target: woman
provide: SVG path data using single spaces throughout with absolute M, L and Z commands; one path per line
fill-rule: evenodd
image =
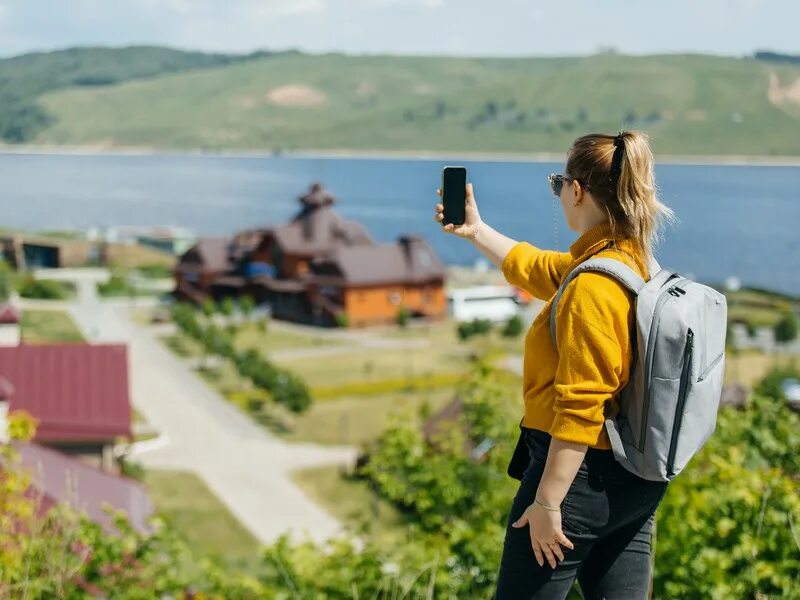
M 657 199 L 651 151 L 645 134 L 630 131 L 618 135 L 590 134 L 577 139 L 569 150 L 564 174 L 549 176 L 552 193 L 560 198 L 569 228 L 581 234 L 565 253 L 550 251 L 506 237 L 481 220 L 471 184 L 467 184 L 466 219 L 462 226 L 445 225 L 443 231 L 468 239 L 501 270 L 508 282 L 547 302 L 533 322 L 525 338 L 523 377 L 524 404 L 523 433 L 531 458 L 513 502 L 508 521 L 495 598 L 499 599 L 566 598 L 577 576 L 584 598 L 648 598 L 651 570 L 651 537 L 656 509 L 666 492 L 667 482 L 642 480 L 616 463 L 604 425 L 605 417 L 617 415 L 619 407 L 615 396 L 629 380 L 632 355 L 631 338 L 635 315 L 634 296 L 613 277 L 597 272 L 583 272 L 569 283 L 558 305 L 557 334 L 559 349 L 552 346 L 549 321 L 550 307 L 557 289 L 570 270 L 591 256 L 618 258 L 649 281 L 648 268 L 661 219 L 674 219 L 674 213 Z M 443 222 L 443 205 L 437 203 L 435 220 Z

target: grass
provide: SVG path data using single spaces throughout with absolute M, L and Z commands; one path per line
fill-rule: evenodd
M 305 441 L 331 445 L 342 444 L 358 445 L 375 439 L 385 430 L 391 415 L 399 414 L 411 409 L 416 417 L 420 407 L 427 403 L 431 413 L 435 413 L 452 400 L 455 389 L 451 387 L 425 391 L 377 395 L 369 397 L 346 397 L 324 402 L 315 402 L 306 413 L 299 415 L 289 415 L 291 429 L 280 437 L 295 442 Z M 283 410 L 283 419 L 288 418 Z
M 316 503 L 341 522 L 353 533 L 369 536 L 376 541 L 387 544 L 402 543 L 406 538 L 407 518 L 390 503 L 383 499 L 371 489 L 367 481 L 342 472 L 338 466 L 325 466 L 292 471 L 290 475 L 293 482 Z
M 35 344 L 40 343 L 85 342 L 84 338 L 70 317 L 66 312 L 54 310 L 22 310 L 21 326 L 22 336 L 25 342 Z
M 501 354 L 509 351 L 522 352 L 522 339 L 507 340 L 496 334 L 475 337 L 464 344 L 457 339 L 454 323 L 437 323 L 425 328 L 370 330 L 370 334 L 397 338 L 426 340 L 431 344 L 424 348 L 383 349 L 379 352 L 356 346 L 352 352 L 321 358 L 310 357 L 274 360 L 277 364 L 299 375 L 310 388 L 314 402 L 307 412 L 297 415 L 270 403 L 265 393 L 255 389 L 249 381 L 241 377 L 232 363 L 227 361 L 210 369 L 200 369 L 198 373 L 206 382 L 257 421 L 288 441 L 307 441 L 325 444 L 358 444 L 374 439 L 385 429 L 391 414 L 411 407 L 415 416 L 418 409 L 428 402 L 430 412 L 435 412 L 452 399 L 456 387 L 468 370 L 472 354 Z M 343 343 L 314 335 L 271 328 L 265 335 L 254 326 L 246 326 L 244 332 L 237 337 L 237 347 L 241 350 L 250 347 L 292 349 L 312 348 L 323 343 Z M 177 354 L 184 357 L 201 357 L 203 353 L 200 345 L 182 333 L 162 338 L 165 344 Z M 509 399 L 516 399 L 519 394 L 519 378 L 509 376 Z M 262 410 L 250 406 L 252 400 L 267 399 Z M 513 410 L 520 411 L 522 405 L 515 405 Z
M 271 352 L 290 349 L 313 348 L 323 346 L 331 346 L 341 344 L 340 340 L 328 337 L 294 332 L 279 328 L 268 326 L 266 331 L 262 331 L 254 322 L 239 327 L 236 336 L 235 345 L 239 350 L 256 349 L 266 353 L 267 355 Z
M 755 327 L 764 326 L 772 327 L 780 320 L 785 312 L 799 309 L 798 302 L 787 299 L 783 297 L 765 292 L 745 289 L 726 293 L 726 299 L 728 303 L 728 321 L 744 321 Z
M 146 472 L 144 482 L 157 510 L 175 529 L 197 554 L 214 558 L 227 567 L 252 573 L 258 570 L 260 544 L 228 510 L 199 477 L 191 473 L 178 471 L 151 471 Z
M 290 370 L 302 378 L 310 388 L 321 387 L 328 388 L 356 381 L 380 381 L 388 379 L 407 378 L 445 373 L 461 372 L 468 364 L 471 351 L 470 346 L 433 346 L 425 348 L 416 348 L 382 349 L 378 351 L 371 349 L 365 349 L 350 353 L 329 357 L 277 359 L 275 363 Z
M 200 343 L 186 335 L 180 332 L 173 335 L 161 336 L 160 339 L 165 345 L 179 357 L 188 358 L 193 358 L 203 356 L 204 352 Z
M 124 244 L 110 243 L 107 248 L 109 266 L 113 268 L 124 269 L 136 268 L 144 266 L 146 268 L 155 268 L 169 270 L 176 264 L 176 257 L 166 252 L 138 244 Z
M 750 349 L 746 350 L 740 350 L 738 356 L 733 356 L 729 351 L 726 355 L 724 381 L 725 385 L 739 383 L 750 389 L 759 382 L 773 366 L 787 367 L 797 356 L 789 355 L 768 355 L 757 349 Z
M 773 105 L 767 95 L 771 73 L 777 72 L 785 86 L 800 77 L 800 68 L 735 57 L 692 55 L 629 56 L 606 54 L 584 57 L 510 58 L 403 57 L 296 54 L 280 56 L 102 86 L 64 89 L 42 95 L 38 103 L 55 118 L 35 139 L 37 143 L 186 148 L 403 150 L 408 151 L 552 152 L 563 153 L 581 132 L 618 130 L 622 126 L 645 130 L 652 136 L 655 154 L 687 154 L 800 155 L 800 113 L 793 104 Z M 283 105 L 270 101 L 271 91 L 298 85 L 322 100 L 316 105 Z

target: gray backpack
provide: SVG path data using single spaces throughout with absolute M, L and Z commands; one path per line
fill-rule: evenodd
M 569 282 L 581 272 L 591 270 L 612 275 L 635 294 L 635 331 L 631 335 L 633 354 L 629 383 L 618 393 L 620 408 L 618 416 L 606 418 L 605 425 L 616 459 L 625 469 L 642 478 L 654 481 L 671 481 L 703 446 L 715 430 L 724 374 L 727 319 L 727 304 L 725 296 L 714 289 L 682 276 L 670 269 L 662 269 L 653 258 L 649 270 L 652 278 L 646 282 L 631 268 L 617 259 L 596 257 L 588 259 L 572 270 L 562 283 L 552 304 L 550 320 L 553 343 L 557 349 L 555 322 L 558 301 Z

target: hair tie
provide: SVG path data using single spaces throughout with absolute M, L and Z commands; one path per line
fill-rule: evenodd
M 611 192 L 616 193 L 616 185 L 621 174 L 622 160 L 625 148 L 624 139 L 624 132 L 620 131 L 618 135 L 614 137 L 613 142 L 615 147 L 609 177 L 611 185 Z

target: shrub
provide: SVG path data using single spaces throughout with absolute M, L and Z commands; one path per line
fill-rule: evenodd
M 400 307 L 397 314 L 397 322 L 400 327 L 404 328 L 407 326 L 410 316 L 410 311 L 405 307 Z
M 69 295 L 69 286 L 61 282 L 50 280 L 38 280 L 28 273 L 21 281 L 18 288 L 18 292 L 22 297 L 35 299 L 63 300 Z
M 794 340 L 798 334 L 798 319 L 792 311 L 786 311 L 774 327 L 774 334 L 777 342 L 788 342 Z
M 492 328 L 492 322 L 487 319 L 476 318 L 471 321 L 463 322 L 459 323 L 457 327 L 457 332 L 459 337 L 462 341 L 474 336 L 488 333 Z
M 522 333 L 523 329 L 523 321 L 519 315 L 512 315 L 507 322 L 501 333 L 505 337 L 513 338 L 518 336 Z

